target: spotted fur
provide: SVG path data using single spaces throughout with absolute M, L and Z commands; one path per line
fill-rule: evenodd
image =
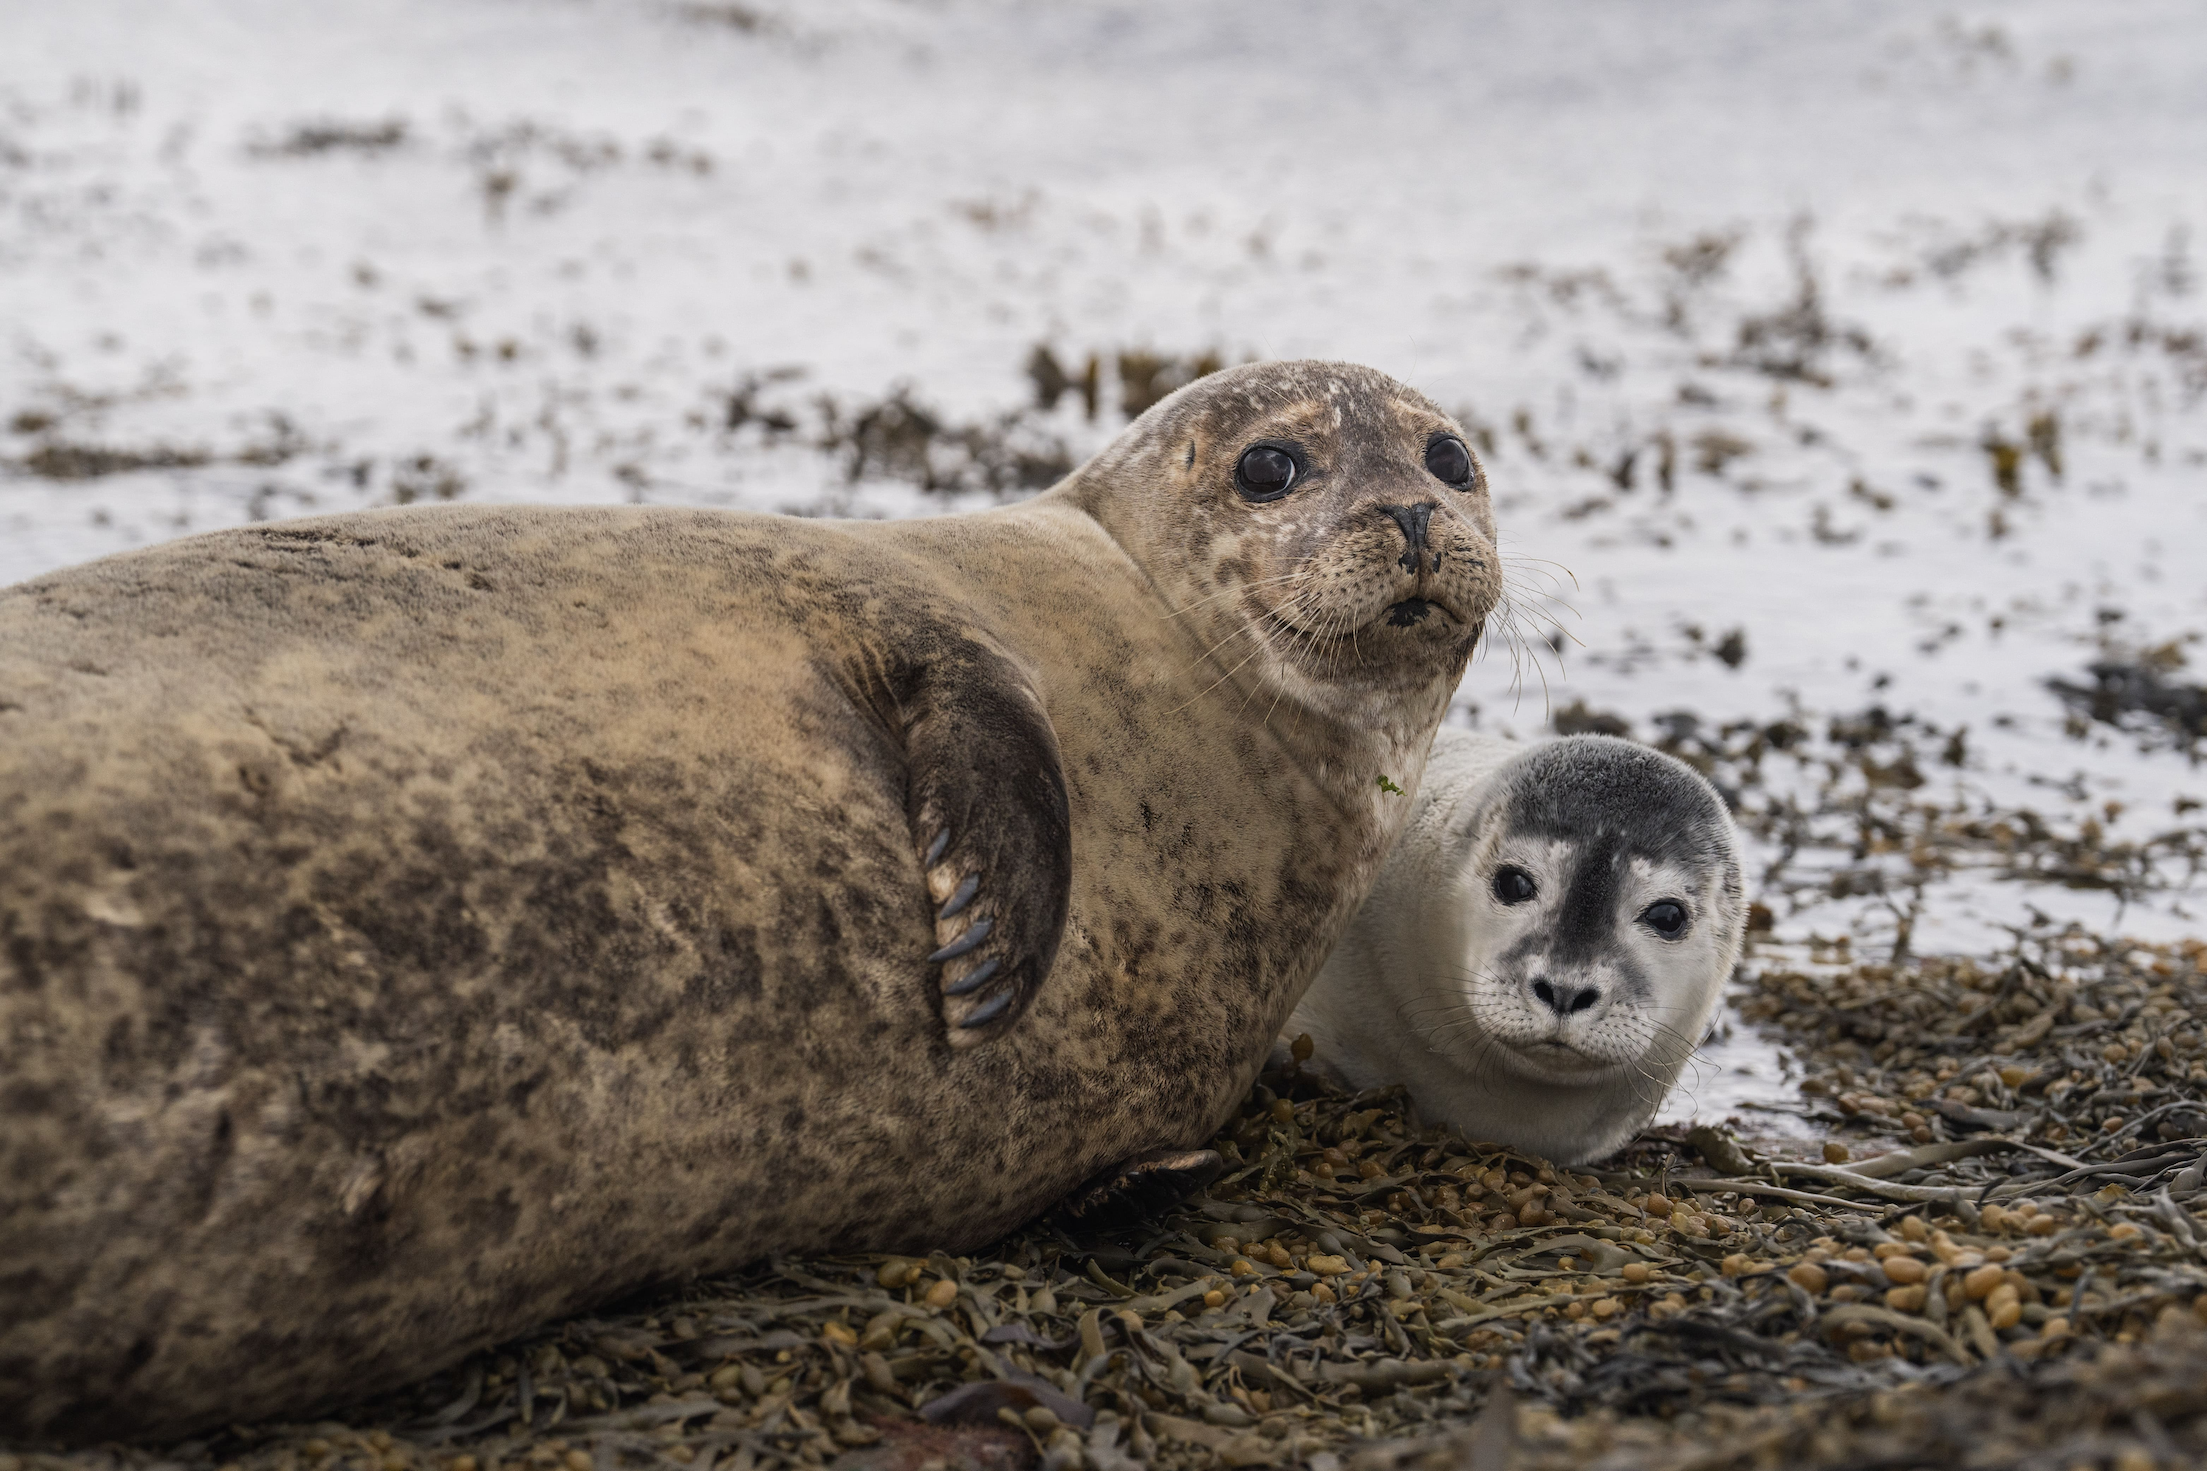
M 1499 590 L 1485 487 L 1440 488 L 1419 458 L 1429 433 L 1458 431 L 1429 402 L 1368 369 L 1293 363 L 1228 371 L 1167 399 L 1057 489 L 1015 508 L 890 525 L 657 509 L 412 508 L 245 528 L 122 555 L 0 591 L 0 1438 L 170 1435 L 370 1394 L 565 1312 L 786 1250 L 971 1248 L 1015 1226 L 1117 1160 L 1204 1141 L 1248 1085 L 1262 1051 L 1366 889 L 1409 809 L 1430 735 Z M 1235 494 L 1234 458 L 1258 434 L 1296 435 L 1317 470 L 1309 487 L 1271 506 Z M 1430 566 L 1402 567 L 1403 536 L 1383 506 L 1435 499 Z M 1398 629 L 1380 615 L 1409 598 L 1439 611 Z M 965 953 L 931 960 L 986 919 L 991 931 Z

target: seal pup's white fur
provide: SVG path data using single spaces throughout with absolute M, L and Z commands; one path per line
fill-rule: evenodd
M 1452 728 L 1438 732 L 1414 812 L 1369 897 L 1293 1013 L 1285 1035 L 1310 1034 L 1319 1064 L 1355 1088 L 1405 1083 L 1422 1118 L 1571 1164 L 1618 1149 L 1654 1115 L 1708 1025 L 1741 948 L 1746 909 L 1736 833 L 1722 800 L 1703 778 L 1675 758 L 1616 738 L 1585 736 L 1527 745 Z M 1685 922 L 1672 936 L 1660 927 L 1680 917 L 1662 906 L 1677 904 Z

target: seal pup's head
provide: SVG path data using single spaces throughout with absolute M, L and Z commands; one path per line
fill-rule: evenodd
M 1446 699 L 1502 590 L 1486 476 L 1461 427 L 1422 395 L 1379 372 L 1352 364 L 1300 361 L 1247 365 L 1200 379 L 1154 406 L 1073 479 L 1070 492 L 1134 559 L 1219 669 L 1242 687 L 1357 721 L 1420 723 L 1419 744 L 1439 711 L 1404 710 L 1406 690 L 1428 685 Z
M 1674 758 L 1618 738 L 1582 736 L 1526 747 L 1446 729 L 1438 736 L 1418 808 L 1369 899 L 1300 1006 L 1288 1032 L 1304 1027 L 1358 1087 L 1406 1081 L 1422 1115 L 1479 1137 L 1531 1149 L 1565 1164 L 1601 1156 L 1621 1145 L 1653 1115 L 1709 1023 L 1742 944 L 1746 906 L 1736 832 L 1721 798 L 1698 773 Z
M 1703 778 L 1674 757 L 1613 737 L 1578 736 L 1538 746 L 1500 770 L 1465 825 L 1466 1003 L 1495 1065 L 1539 1082 L 1575 1083 L 1644 1067 L 1656 1056 L 1692 1050 L 1737 952 L 1744 922 L 1743 886 L 1733 827 L 1722 801 Z

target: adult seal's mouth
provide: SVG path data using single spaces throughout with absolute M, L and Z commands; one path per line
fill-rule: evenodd
M 1266 625 L 1277 631 L 1315 642 L 1346 643 L 1375 629 L 1416 627 L 1427 624 L 1437 616 L 1442 624 L 1460 627 L 1465 621 L 1453 606 L 1441 598 L 1414 595 L 1383 606 L 1376 615 L 1359 624 L 1335 632 L 1305 627 L 1278 609 L 1264 614 Z
M 1389 605 L 1383 612 L 1381 622 L 1390 627 L 1409 627 L 1422 623 L 1431 615 L 1437 612 L 1452 621 L 1461 622 L 1447 605 L 1439 600 L 1422 597 L 1412 597 Z

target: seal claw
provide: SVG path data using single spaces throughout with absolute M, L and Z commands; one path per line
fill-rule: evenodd
M 937 920 L 946 920 L 954 917 L 965 909 L 976 895 L 980 882 L 980 874 L 972 873 L 963 880 L 938 912 Z
M 874 705 L 904 737 L 909 852 L 921 859 L 912 938 L 913 982 L 952 1048 L 985 1047 L 1004 1034 L 1049 976 L 1067 920 L 1072 878 L 1070 814 L 1056 736 L 1029 671 L 983 641 L 962 637 L 929 643 L 907 636 L 915 657 L 886 664 L 871 691 Z
M 944 988 L 944 995 L 954 997 L 967 995 L 981 987 L 999 970 L 1001 961 L 992 956 L 978 965 L 957 981 Z
M 1016 993 L 1012 988 L 1006 988 L 998 991 L 968 1014 L 959 1024 L 962 1029 L 975 1029 L 986 1025 L 1004 1014 L 1010 1008 Z M 994 969 L 992 961 L 985 969 Z
M 959 938 L 931 953 L 927 958 L 927 963 L 939 963 L 962 956 L 979 947 L 987 938 L 994 926 L 993 920 L 984 916 L 973 921 Z

